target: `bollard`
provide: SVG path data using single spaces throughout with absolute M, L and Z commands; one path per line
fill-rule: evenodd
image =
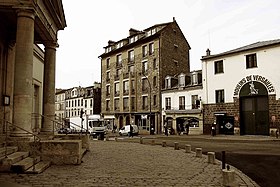
M 202 156 L 202 148 L 196 148 L 196 157 L 197 157 L 201 158 Z
M 118 138 L 116 136 L 115 139 L 116 143 L 118 140 Z
M 191 145 L 187 144 L 185 146 L 185 152 L 187 153 L 191 153 Z
M 162 141 L 162 147 L 166 147 L 167 146 L 166 141 Z
M 215 152 L 209 152 L 207 153 L 208 157 L 208 163 L 213 164 L 215 164 Z
M 143 139 L 144 138 L 140 137 L 140 144 L 143 144 Z
M 106 139 L 106 141 L 109 141 L 109 136 L 107 134 Z
M 227 168 L 229 169 L 224 169 L 222 170 L 223 180 L 223 186 L 230 187 L 236 186 L 235 177 L 235 171 L 231 169 Z
M 178 142 L 174 142 L 174 150 L 179 150 L 179 143 Z
M 155 139 L 151 140 L 151 145 L 155 145 L 155 140 L 153 140 Z
M 225 169 L 225 165 L 226 161 L 225 151 L 222 151 L 222 159 L 221 157 L 222 163 L 222 169 Z

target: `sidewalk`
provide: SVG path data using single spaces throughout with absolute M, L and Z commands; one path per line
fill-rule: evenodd
M 185 150 L 175 150 L 171 147 L 164 147 L 157 145 L 146 145 L 138 143 L 133 143 L 120 141 L 116 142 L 112 137 L 110 141 L 100 141 L 92 140 L 90 144 L 90 151 L 84 156 L 82 165 L 72 166 L 65 165 L 63 166 L 52 166 L 43 173 L 35 175 L 19 174 L 14 174 L 0 173 L 0 183 L 7 182 L 18 183 L 22 185 L 31 186 L 91 186 L 158 186 L 162 187 L 167 186 L 197 187 L 222 186 L 222 182 L 221 163 L 217 160 L 216 164 L 207 164 L 207 158 L 204 154 L 202 158 L 195 157 L 195 153 L 185 153 Z M 236 178 L 237 186 L 258 186 L 257 184 L 237 169 L 233 167 L 230 167 L 236 171 Z

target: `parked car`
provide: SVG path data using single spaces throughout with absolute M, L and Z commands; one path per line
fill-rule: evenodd
M 122 136 L 128 135 L 130 131 L 130 125 L 126 125 L 122 127 L 119 131 L 119 135 Z M 138 126 L 134 125 L 132 125 L 133 129 L 133 135 L 138 135 L 139 134 L 139 130 Z
M 58 131 L 59 134 L 68 134 L 72 133 L 72 130 L 69 128 L 60 128 Z

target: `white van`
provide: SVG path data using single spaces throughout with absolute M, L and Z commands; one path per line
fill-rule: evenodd
M 124 126 L 119 130 L 119 134 L 120 136 L 124 135 L 128 135 L 130 131 L 130 125 L 126 125 Z M 132 125 L 133 129 L 133 135 L 138 135 L 139 133 L 139 131 L 138 126 L 134 125 Z

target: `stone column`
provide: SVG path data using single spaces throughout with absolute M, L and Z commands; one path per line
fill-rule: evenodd
M 14 106 L 13 123 L 23 129 L 28 131 L 32 131 L 31 126 L 32 103 L 33 97 L 33 62 L 34 28 L 34 24 L 35 14 L 33 10 L 29 9 L 19 9 L 17 12 L 17 22 L 16 45 L 15 61 L 14 78 Z M 16 128 L 11 134 L 11 136 L 29 136 L 26 132 L 18 128 Z
M 43 126 L 41 130 L 41 132 L 46 133 L 52 133 L 54 127 L 53 126 L 53 122 L 55 114 L 55 76 L 56 56 L 56 51 L 57 43 L 55 42 L 46 42 L 45 45 L 44 67 L 44 73 L 43 94 L 43 116 L 44 114 L 43 122 Z

